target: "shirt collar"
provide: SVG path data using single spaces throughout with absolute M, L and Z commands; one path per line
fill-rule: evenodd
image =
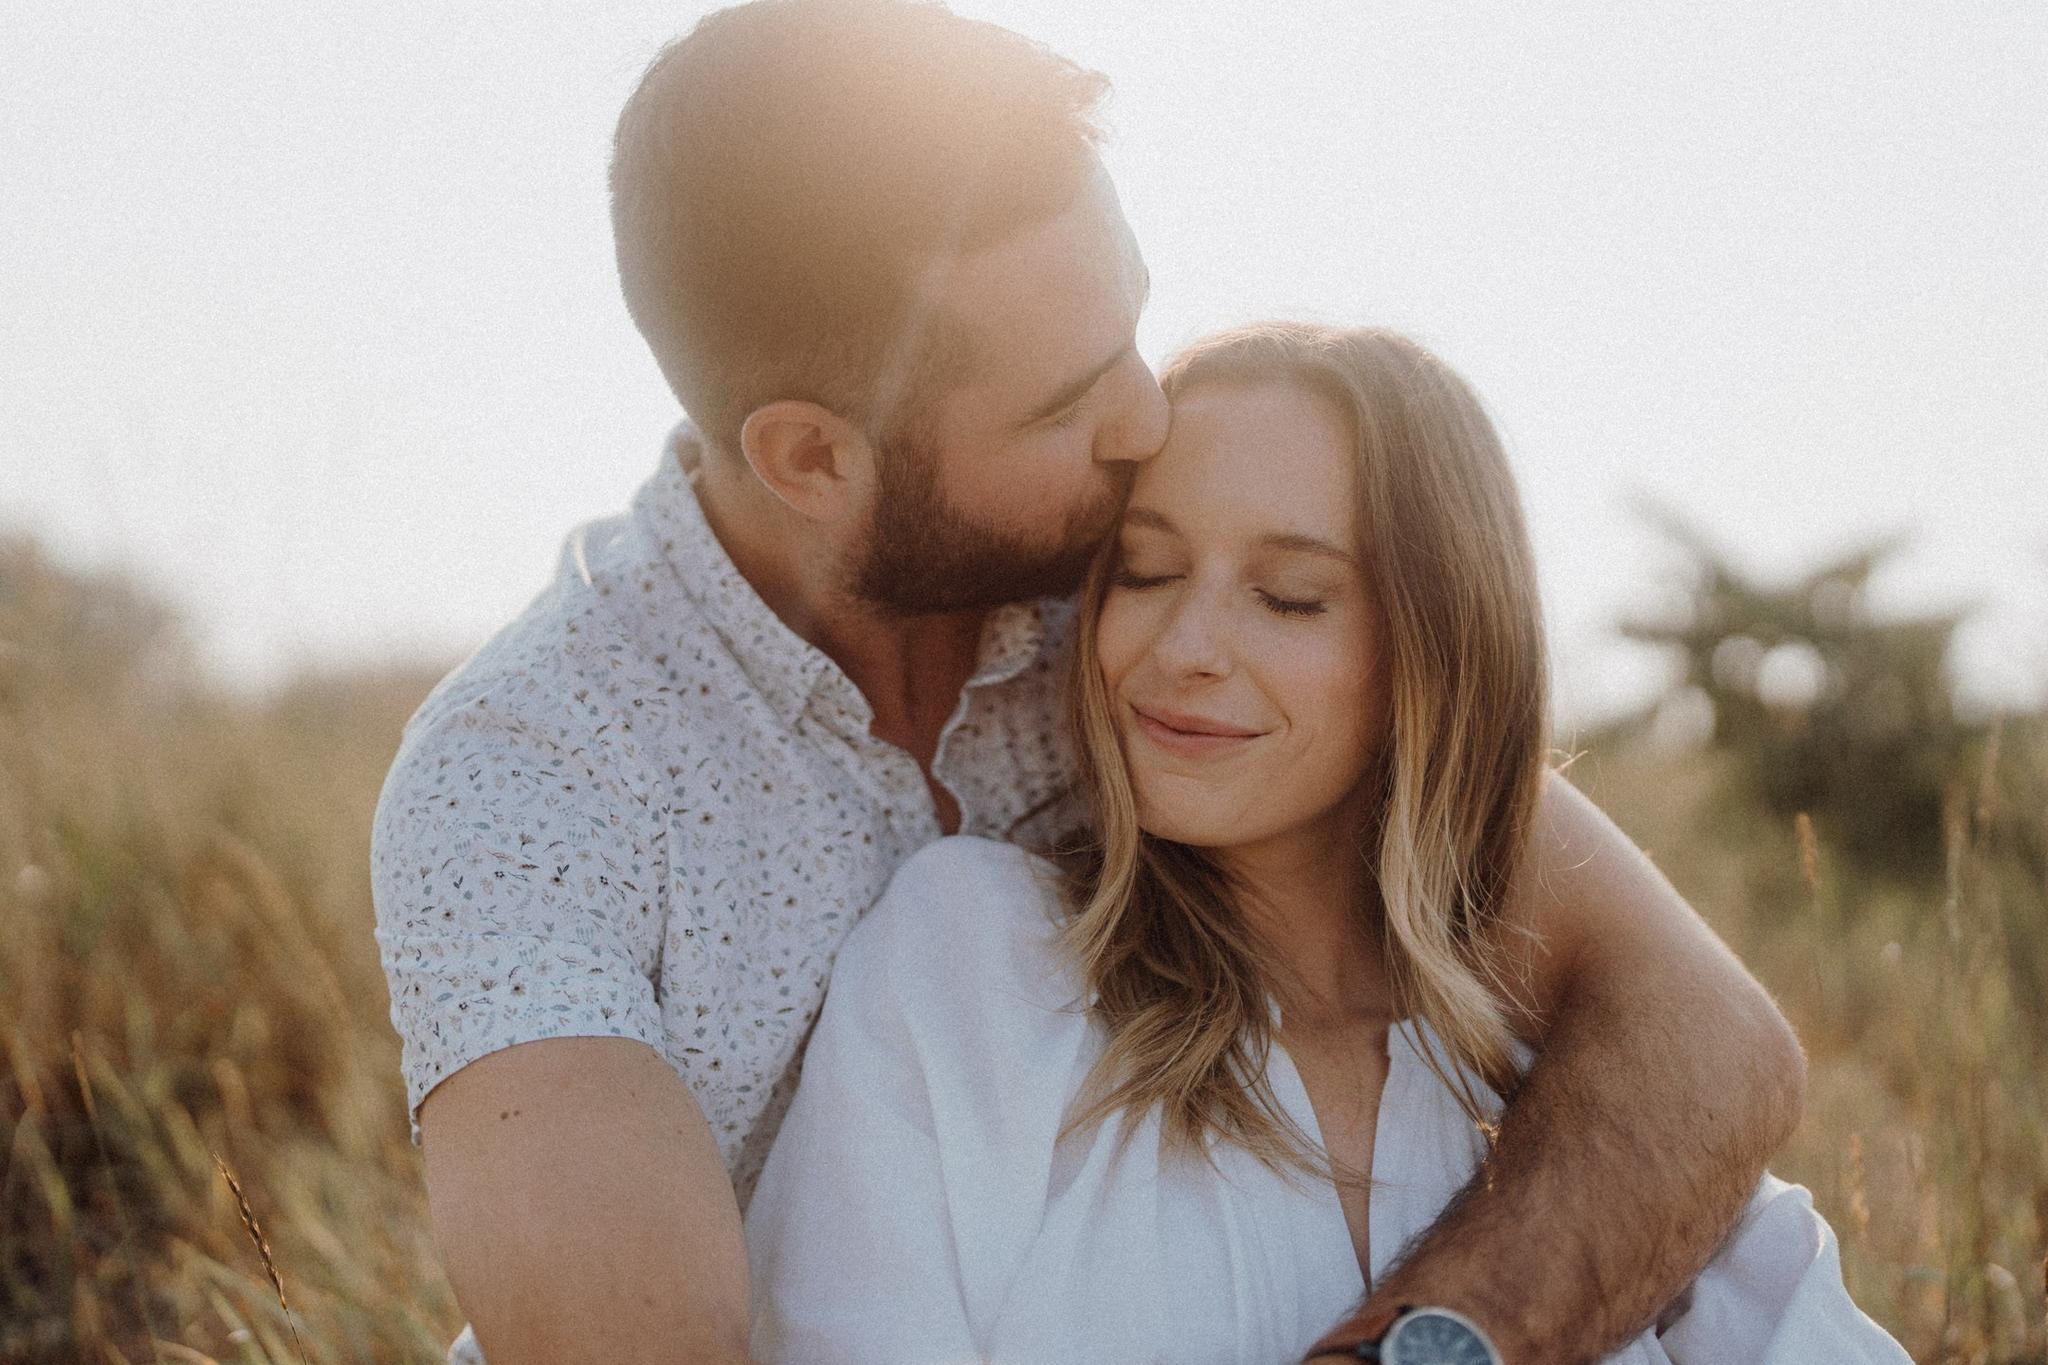
M 824 674 L 839 671 L 829 658 L 786 626 L 740 573 L 710 527 L 696 495 L 695 480 L 705 450 L 697 430 L 687 421 L 678 424 L 666 439 L 658 469 L 634 496 L 634 513 L 677 576 L 682 589 L 758 691 L 785 724 L 793 724 Z
M 967 685 L 973 687 L 1006 682 L 1020 674 L 1045 652 L 1050 636 L 1048 615 L 1062 604 L 1058 598 L 1006 604 L 992 611 L 985 620 L 979 644 L 977 669 Z
M 705 451 L 697 429 L 686 419 L 669 433 L 657 471 L 634 496 L 633 512 L 678 577 L 682 589 L 724 643 L 745 674 L 783 722 L 792 726 L 821 686 L 834 683 L 852 700 L 859 694 L 831 658 L 795 633 L 762 599 L 736 567 L 710 527 L 696 495 L 695 479 Z M 982 628 L 976 671 L 967 684 L 971 688 L 1002 683 L 1019 676 L 1059 641 L 1059 626 L 1071 612 L 1072 602 L 1060 598 L 1005 604 L 990 613 Z

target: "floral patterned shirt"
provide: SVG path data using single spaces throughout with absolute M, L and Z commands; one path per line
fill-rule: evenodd
M 413 1118 L 432 1086 L 478 1057 L 528 1040 L 567 1036 L 634 1037 L 661 1051 L 689 1086 L 712 1129 L 743 1209 L 796 1082 L 798 1063 L 840 942 L 904 859 L 942 834 L 923 773 L 906 751 L 869 735 L 872 709 L 839 667 L 779 620 L 738 572 L 705 521 L 692 488 L 700 443 L 685 423 L 626 512 L 572 532 L 552 582 L 518 617 L 438 685 L 409 722 L 377 809 L 371 847 L 376 926 Z M 1074 824 L 1072 761 L 1056 711 L 1073 605 L 1048 600 L 996 609 L 983 627 L 978 666 L 939 742 L 933 774 L 958 800 L 962 833 L 1026 840 L 1049 837 Z

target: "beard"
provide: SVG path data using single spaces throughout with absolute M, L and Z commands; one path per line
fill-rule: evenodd
M 1070 594 L 1079 587 L 1098 549 L 1115 527 L 1131 484 L 1132 467 L 1123 463 L 1104 470 L 1100 495 L 1072 511 L 1052 544 L 1040 544 L 1014 530 L 977 521 L 953 506 L 940 491 L 936 455 L 922 439 L 906 436 L 890 442 L 880 453 L 877 495 L 864 543 L 855 554 L 854 594 L 893 615 L 912 616 L 987 609 L 1009 603 Z

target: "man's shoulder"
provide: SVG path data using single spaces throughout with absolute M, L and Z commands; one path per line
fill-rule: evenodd
M 408 720 L 386 784 L 387 793 L 408 776 L 497 753 L 556 764 L 575 755 L 596 758 L 605 747 L 586 704 L 575 701 L 576 693 L 584 689 L 574 667 L 510 646 L 522 643 L 502 633 L 443 678 Z
M 427 808 L 442 806 L 465 793 L 499 803 L 583 810 L 609 825 L 656 819 L 661 803 L 653 798 L 683 688 L 665 681 L 642 647 L 601 604 L 588 579 L 559 571 L 552 582 L 515 617 L 437 684 L 407 721 L 380 796 L 377 828 L 381 841 L 404 845 Z
M 407 747 L 434 747 L 454 735 L 473 735 L 480 729 L 522 733 L 540 731 L 595 750 L 614 750 L 681 716 L 715 710 L 726 678 L 711 676 L 721 650 L 691 601 L 644 541 L 645 531 L 624 514 L 579 525 L 566 539 L 550 581 L 522 610 L 435 685 L 405 726 Z

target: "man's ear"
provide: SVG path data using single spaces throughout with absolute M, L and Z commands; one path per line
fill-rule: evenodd
M 803 400 L 777 400 L 753 410 L 740 430 L 741 453 L 759 480 L 791 509 L 811 520 L 836 521 L 867 505 L 876 460 L 871 445 L 856 426 L 821 405 Z

